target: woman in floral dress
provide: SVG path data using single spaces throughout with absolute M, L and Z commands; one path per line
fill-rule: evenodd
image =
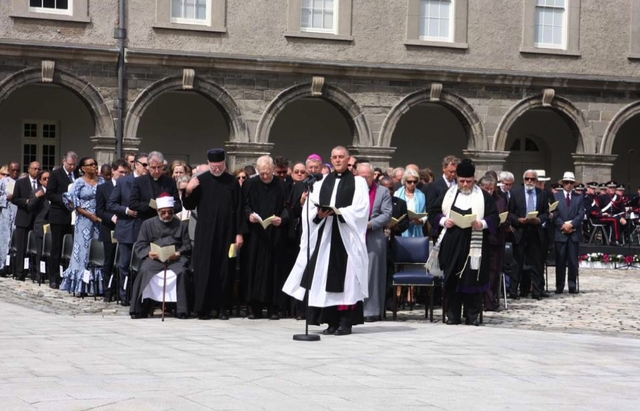
M 78 167 L 81 178 L 76 179 L 68 192 L 63 195 L 69 209 L 76 212 L 73 249 L 70 265 L 64 273 L 60 289 L 76 293 L 80 296 L 87 287 L 83 287 L 83 278 L 88 260 L 91 239 L 98 238 L 100 220 L 96 214 L 96 192 L 98 184 L 105 182 L 98 174 L 97 161 L 89 156 L 79 160 Z M 90 283 L 98 285 L 98 293 L 100 293 L 102 286 L 101 270 L 96 270 L 96 280 Z M 90 289 L 87 293 L 91 294 L 95 291 Z
M 8 169 L 7 165 L 0 168 L 0 273 L 4 270 L 6 257 L 8 253 L 14 227 L 17 208 L 11 201 L 12 194 L 7 193 L 7 189 L 11 182 L 16 183 L 9 175 Z

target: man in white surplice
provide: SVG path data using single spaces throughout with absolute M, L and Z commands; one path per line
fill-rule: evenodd
M 176 302 L 176 316 L 183 319 L 188 317 L 189 312 L 186 289 L 186 272 L 189 264 L 191 252 L 191 242 L 189 237 L 187 224 L 174 216 L 174 198 L 168 194 L 162 194 L 156 199 L 158 218 L 151 218 L 143 222 L 133 251 L 141 261 L 140 269 L 132 289 L 130 313 L 132 318 L 143 318 L 148 315 L 150 300 L 162 301 L 163 297 L 165 263 L 160 262 L 158 254 L 151 250 L 151 242 L 161 247 L 174 246 L 176 251 L 167 261 L 165 301 Z
M 368 297 L 368 258 L 365 238 L 369 213 L 369 191 L 366 181 L 361 177 L 355 176 L 347 170 L 348 152 L 344 147 L 338 146 L 332 150 L 331 159 L 334 170 L 321 181 L 315 183 L 308 199 L 309 203 L 310 243 L 307 243 L 307 205 L 303 207 L 302 222 L 303 230 L 299 256 L 283 288 L 284 292 L 302 301 L 305 295 L 307 284 L 311 282 L 309 297 L 310 316 L 306 320 L 311 324 L 328 323 L 328 328 L 322 332 L 326 334 L 345 335 L 350 334 L 352 325 L 363 324 L 362 301 Z M 306 271 L 307 263 L 307 244 L 311 253 L 310 270 Z M 338 211 L 338 216 L 331 207 Z

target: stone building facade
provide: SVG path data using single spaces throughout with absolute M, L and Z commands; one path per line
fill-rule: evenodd
M 61 152 L 71 149 L 105 162 L 116 157 L 119 138 L 123 152 L 156 149 L 195 164 L 204 161 L 204 148 L 225 145 L 231 168 L 253 162 L 260 154 L 273 153 L 299 159 L 314 151 L 326 156 L 332 145 L 341 144 L 382 166 L 413 162 L 438 170 L 440 158 L 448 153 L 475 158 L 480 171 L 510 169 L 517 174 L 528 168 L 546 168 L 553 179 L 572 169 L 581 181 L 616 179 L 637 185 L 640 180 L 640 153 L 637 134 L 640 121 L 640 0 L 491 0 L 491 11 L 483 1 L 451 0 L 333 0 L 333 30 L 306 30 L 302 21 L 306 0 L 203 0 L 205 18 L 196 24 L 172 18 L 172 0 L 125 0 L 125 101 L 118 101 L 118 65 L 120 54 L 114 34 L 119 14 L 119 0 L 67 0 L 73 7 L 57 14 L 32 6 L 33 0 L 0 1 L 0 140 L 3 146 L 0 162 L 51 156 L 57 164 Z M 562 47 L 536 46 L 536 26 L 543 5 L 555 3 L 562 17 Z M 434 4 L 448 9 L 450 24 L 447 40 L 421 37 L 425 8 Z M 117 108 L 123 106 L 123 132 L 119 136 Z

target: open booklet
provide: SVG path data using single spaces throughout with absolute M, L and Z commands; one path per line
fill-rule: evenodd
M 462 215 L 454 211 L 450 211 L 450 218 L 454 221 L 455 225 L 459 227 L 464 229 L 466 228 L 470 228 L 473 222 L 477 220 L 477 215 L 475 214 Z
M 407 213 L 409 218 L 413 220 L 414 219 L 421 219 L 428 216 L 428 213 L 417 213 L 410 210 L 409 209 Z
M 237 248 L 235 243 L 232 243 L 229 248 L 228 253 L 228 258 L 233 258 L 237 257 Z
M 176 253 L 175 246 L 173 245 L 161 247 L 154 243 L 150 243 L 151 251 L 157 254 L 160 261 L 164 263 L 165 262 L 172 256 Z
M 7 194 L 13 194 L 15 187 L 15 180 L 14 182 L 13 180 L 8 182 L 6 188 Z
M 254 218 L 258 220 L 262 227 L 265 229 L 270 225 L 271 225 L 273 221 L 278 217 L 274 215 L 273 215 L 265 219 L 263 219 L 255 212 L 251 214 L 255 217 Z
M 321 205 L 317 203 L 314 202 L 314 205 L 319 208 L 323 210 L 324 212 L 333 211 L 335 215 L 341 215 L 341 213 L 339 209 L 333 206 L 325 205 Z
M 504 212 L 499 214 L 500 222 L 500 224 L 502 224 L 506 222 L 508 215 L 508 211 L 506 211 Z
M 537 218 L 538 212 L 536 211 L 532 211 L 528 213 L 527 214 L 525 218 L 528 220 L 532 219 Z
M 404 219 L 407 215 L 408 214 L 403 214 L 401 217 L 397 218 L 392 217 L 390 221 L 387 223 L 387 227 L 393 227 L 395 226 Z
M 559 201 L 552 202 L 554 203 L 549 204 L 549 212 L 552 212 L 556 210 L 559 204 Z
M 149 207 L 157 210 L 157 203 L 155 199 L 150 199 L 149 206 Z

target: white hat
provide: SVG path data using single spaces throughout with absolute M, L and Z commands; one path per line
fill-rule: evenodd
M 575 176 L 573 172 L 565 172 L 563 176 L 561 181 L 568 181 L 575 182 Z
M 551 179 L 548 177 L 546 177 L 546 171 L 542 169 L 537 169 L 539 170 L 534 170 L 537 174 L 538 178 L 536 179 L 543 182 L 548 181 Z
M 156 203 L 157 207 L 158 210 L 164 208 L 173 208 L 174 206 L 175 201 L 173 197 L 168 195 L 164 196 L 161 196 L 156 199 Z

